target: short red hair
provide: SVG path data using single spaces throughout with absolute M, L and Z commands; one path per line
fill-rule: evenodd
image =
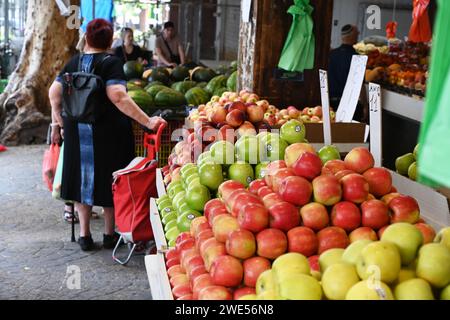
M 86 40 L 89 45 L 90 46 L 97 49 L 103 49 L 105 50 L 109 48 L 112 42 L 113 34 L 113 28 L 111 23 L 104 19 L 95 19 L 88 23 L 87 27 L 86 36 Z

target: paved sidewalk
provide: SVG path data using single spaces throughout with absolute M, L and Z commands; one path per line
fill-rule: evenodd
M 135 256 L 126 267 L 114 263 L 111 258 L 111 250 L 99 250 L 89 253 L 82 252 L 77 243 L 70 243 L 70 225 L 62 221 L 63 203 L 52 199 L 51 194 L 45 189 L 41 176 L 42 157 L 47 145 L 14 147 L 0 154 L 0 299 L 152 299 L 142 256 Z M 103 219 L 101 215 L 100 219 L 91 221 L 94 240 L 101 247 L 103 228 Z M 80 269 L 80 289 L 68 289 L 77 285 L 73 271 Z

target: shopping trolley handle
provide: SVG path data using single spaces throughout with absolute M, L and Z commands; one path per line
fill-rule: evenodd
M 167 122 L 163 121 L 160 125 L 155 133 L 149 130 L 150 129 L 145 130 L 144 137 L 143 145 L 147 152 L 147 156 L 154 157 L 158 158 L 157 157 L 160 147 L 162 134 L 167 125 Z

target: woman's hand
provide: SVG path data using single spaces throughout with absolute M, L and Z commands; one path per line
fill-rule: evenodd
M 165 123 L 166 124 L 168 123 L 163 119 L 160 117 L 151 117 L 148 122 L 147 127 L 149 129 L 153 131 L 157 131 L 161 124 Z
M 51 142 L 52 144 L 56 144 L 60 145 L 62 140 L 62 136 L 61 135 L 59 126 L 53 126 L 51 130 Z

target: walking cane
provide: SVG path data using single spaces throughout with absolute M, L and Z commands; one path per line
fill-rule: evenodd
M 75 239 L 75 215 L 74 206 L 73 204 L 70 205 L 72 210 L 71 229 L 71 242 L 76 242 Z

